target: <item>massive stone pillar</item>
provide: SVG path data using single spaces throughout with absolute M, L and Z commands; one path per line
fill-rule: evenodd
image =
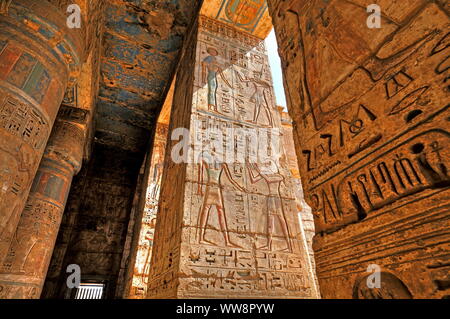
M 323 298 L 441 298 L 449 296 L 449 252 L 448 248 L 450 219 L 449 208 L 449 98 L 449 1 L 375 1 L 381 10 L 379 28 L 370 28 L 377 19 L 366 11 L 370 1 L 268 0 L 282 60 L 289 111 L 294 123 L 294 135 L 306 200 L 313 210 L 316 230 L 314 246 L 319 283 Z M 379 287 L 370 286 L 374 271 L 381 275 Z
M 299 298 L 315 298 L 317 293 L 307 260 L 308 251 L 301 235 L 292 181 L 283 146 L 279 143 L 281 127 L 280 114 L 276 108 L 268 59 L 263 40 L 212 19 L 201 16 L 199 27 L 194 28 L 184 52 L 176 82 L 156 225 L 147 298 L 243 298 L 248 297 Z
M 126 247 L 129 247 L 123 257 L 122 264 L 126 265 L 126 270 L 124 273 L 124 285 L 123 294 L 121 297 L 129 299 L 141 299 L 146 297 L 148 282 L 148 278 L 151 266 L 151 258 L 153 246 L 153 239 L 158 209 L 160 192 L 162 179 L 166 146 L 168 135 L 168 127 L 173 101 L 174 88 L 176 80 L 174 79 L 171 85 L 160 113 L 157 121 L 152 144 L 147 154 L 148 158 L 144 161 L 140 182 L 136 190 L 135 201 L 133 205 L 132 216 L 128 230 Z
M 47 1 L 33 0 L 19 0 L 9 1 L 1 0 L 0 5 L 0 263 L 6 254 L 39 164 L 68 83 L 73 83 L 78 75 L 84 52 L 80 29 L 69 29 L 66 24 L 67 17 L 64 12 Z
M 86 118 L 86 111 L 64 107 L 60 111 L 35 178 L 24 210 L 21 216 L 7 255 L 0 270 L 0 298 L 39 298 L 52 254 L 73 176 L 80 170 L 83 155 L 85 140 L 85 126 L 79 123 L 68 120 L 68 118 Z M 80 113 L 85 115 L 80 117 Z
M 315 234 L 314 221 L 311 209 L 304 199 L 304 194 L 298 167 L 298 161 L 295 149 L 295 146 L 293 138 L 293 131 L 292 120 L 287 112 L 284 112 L 284 108 L 278 107 L 281 116 L 283 145 L 284 145 L 288 162 L 288 165 L 292 175 L 295 197 L 296 197 L 298 210 L 300 217 L 300 222 L 302 227 L 309 253 L 309 261 L 311 264 L 311 269 L 317 285 L 318 287 L 316 275 L 314 255 L 312 246 L 313 238 Z

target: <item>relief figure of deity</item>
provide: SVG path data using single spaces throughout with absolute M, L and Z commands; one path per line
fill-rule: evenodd
M 202 83 L 207 83 L 208 89 L 208 110 L 218 113 L 217 102 L 217 98 L 218 80 L 217 76 L 220 75 L 225 84 L 232 89 L 232 85 L 228 81 L 224 75 L 222 67 L 217 60 L 218 52 L 215 48 L 208 48 L 207 51 L 209 55 L 203 59 L 202 64 Z

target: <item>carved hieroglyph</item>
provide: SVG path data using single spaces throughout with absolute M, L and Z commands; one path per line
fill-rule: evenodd
M 439 1 L 377 1 L 382 10 L 381 29 L 370 29 L 366 26 L 368 1 L 268 0 L 269 7 L 275 28 L 282 60 L 289 111 L 293 119 L 297 154 L 307 202 L 312 207 L 316 226 L 315 249 L 318 276 L 323 298 L 375 297 L 370 293 L 353 294 L 370 263 L 377 264 L 407 287 L 413 297 L 442 297 L 450 295 L 447 287 L 439 283 L 449 281 L 448 242 L 449 212 L 448 208 L 449 164 L 448 132 L 449 116 L 449 29 L 448 6 Z M 401 287 L 388 277 L 390 288 Z M 406 295 L 393 293 L 392 296 Z
M 307 250 L 301 234 L 292 182 L 283 147 L 274 141 L 280 138 L 281 120 L 275 104 L 268 59 L 263 41 L 207 18 L 201 17 L 198 37 L 191 39 L 197 45 L 187 49 L 175 92 L 172 114 L 180 114 L 177 108 L 188 107 L 188 119 L 172 119 L 170 131 L 186 120 L 190 122 L 190 141 L 201 149 L 189 151 L 189 165 L 179 164 L 174 169 L 170 151 L 167 156 L 155 237 L 154 249 L 149 281 L 148 297 L 268 297 L 316 298 L 316 290 L 306 258 Z M 261 150 L 268 156 L 263 160 L 250 161 Z M 222 155 L 227 151 L 236 158 L 231 161 L 224 161 Z M 180 199 L 174 200 L 169 198 L 169 188 Z M 194 77 L 185 74 L 190 67 L 194 67 Z M 255 139 L 249 138 L 244 132 L 256 133 Z M 192 100 L 181 96 L 192 91 Z M 190 90 L 183 89 L 183 85 L 190 86 Z M 172 208 L 181 203 L 179 210 Z M 178 175 L 177 169 L 185 171 Z
M 2 0 L 2 14 L 0 14 L 0 171 L 0 262 L 5 257 L 42 155 L 67 84 L 74 81 L 79 71 L 83 56 L 83 47 L 79 32 L 67 29 L 65 16 L 49 3 L 35 0 L 26 1 L 18 0 L 10 4 Z

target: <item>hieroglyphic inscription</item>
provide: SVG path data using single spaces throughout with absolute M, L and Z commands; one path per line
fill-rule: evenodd
M 281 119 L 275 102 L 267 54 L 262 43 L 250 45 L 251 41 L 242 41 L 218 30 L 228 29 L 219 23 L 202 17 L 202 22 L 198 38 L 195 71 L 193 108 L 191 118 L 191 140 L 195 145 L 190 153 L 186 179 L 184 225 L 181 248 L 181 270 L 184 275 L 180 277 L 179 296 L 225 296 L 232 293 L 238 296 L 283 296 L 312 298 L 317 295 L 306 257 L 308 251 L 301 235 L 295 198 L 290 188 L 292 175 L 289 170 L 283 146 L 274 141 L 280 139 Z M 232 153 L 232 161 L 225 160 L 227 153 Z
M 28 105 L 19 101 L 8 94 L 1 103 L 0 108 L 0 127 L 3 128 L 12 134 L 21 138 L 25 142 L 35 149 L 38 150 L 42 149 L 49 133 L 49 124 L 41 115 Z
M 247 250 L 239 249 L 215 248 L 195 247 L 190 248 L 188 265 L 194 269 L 193 274 L 193 280 L 186 285 L 188 289 L 214 292 L 221 291 L 227 291 L 230 293 L 245 294 L 249 295 L 253 292 L 263 295 L 273 293 L 281 293 L 285 290 L 294 294 L 302 294 L 307 295 L 312 294 L 312 289 L 308 280 L 302 273 L 305 267 L 304 260 L 295 254 L 289 254 L 277 252 L 269 252 L 259 251 L 255 253 Z
M 430 215 L 446 210 L 449 183 L 448 168 L 448 82 L 449 76 L 448 11 L 442 3 L 427 1 L 400 2 L 385 0 L 381 5 L 383 27 L 377 30 L 366 27 L 366 2 L 331 1 L 267 0 L 277 36 L 284 73 L 289 112 L 294 122 L 294 129 L 301 176 L 305 187 L 305 197 L 312 208 L 316 230 L 321 236 L 314 237 L 318 276 L 324 297 L 337 298 L 352 298 L 352 291 L 343 282 L 354 282 L 356 272 L 366 272 L 368 260 L 384 267 L 392 266 L 400 274 L 399 278 L 409 278 L 405 283 L 413 296 L 436 296 L 434 285 L 425 281 L 419 286 L 415 280 L 423 270 L 424 265 L 419 259 L 433 259 L 431 252 L 422 242 L 408 246 L 408 251 L 398 243 L 405 241 L 417 243 L 416 237 L 432 237 L 435 242 L 429 243 L 430 247 L 436 245 L 435 254 L 446 248 L 436 243 L 446 241 L 446 234 L 432 224 L 435 218 Z M 358 291 L 356 297 L 386 297 L 386 291 Z M 396 233 L 390 238 L 371 231 L 382 224 Z M 401 229 L 403 224 L 416 217 L 418 226 L 410 233 Z M 390 246 L 389 257 L 382 259 L 379 254 Z M 448 225 L 448 218 L 442 217 L 438 225 Z
M 329 33 L 338 13 L 347 12 L 352 5 L 335 3 L 321 6 L 314 1 L 300 6 L 299 1 L 272 1 L 277 32 L 279 36 L 280 51 L 288 81 L 287 86 L 291 106 L 290 111 L 295 121 L 299 123 L 297 135 L 302 137 L 302 148 L 298 153 L 303 154 L 302 177 L 306 180 L 305 189 L 322 188 L 322 184 L 355 161 L 371 152 L 374 148 L 379 147 L 396 135 L 414 124 L 444 107 L 446 103 L 431 103 L 446 95 L 441 91 L 447 89 L 448 71 L 446 64 L 448 53 L 448 35 L 445 30 L 448 20 L 439 8 L 431 4 L 422 10 L 412 25 L 397 29 L 393 26 L 389 26 L 378 32 L 383 36 L 372 40 L 382 42 L 388 34 L 395 34 L 394 42 L 387 42 L 378 49 L 374 57 L 366 58 L 370 51 L 365 45 L 353 59 L 360 59 L 360 64 L 352 63 L 354 70 L 347 75 L 348 79 L 334 86 L 333 91 L 326 91 L 328 83 L 336 80 L 327 77 L 326 72 L 318 74 L 322 81 L 322 87 L 316 87 L 314 76 L 317 67 L 323 68 L 309 56 L 317 53 L 319 48 L 313 45 L 311 41 L 339 42 L 338 47 L 347 39 L 347 31 L 333 35 Z M 311 194 L 312 206 L 322 207 L 321 211 L 330 216 L 336 215 L 337 208 L 327 204 L 337 185 L 328 182 L 326 187 L 319 192 L 328 195 Z M 332 62 L 343 71 L 349 62 L 342 59 L 344 54 L 351 49 L 354 44 L 351 39 L 347 46 L 342 46 L 342 52 L 331 52 L 335 58 Z M 316 11 L 327 17 L 328 26 L 306 19 L 310 14 Z M 319 28 L 325 33 L 323 38 L 318 37 L 313 28 Z M 301 78 L 299 70 L 304 70 L 305 77 Z M 322 220 L 332 220 L 328 216 L 322 216 Z M 427 19 L 437 15 L 440 19 Z M 301 34 L 294 38 L 292 34 Z M 426 21 L 422 26 L 419 21 Z

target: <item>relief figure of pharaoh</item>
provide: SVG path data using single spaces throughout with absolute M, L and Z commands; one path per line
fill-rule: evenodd
M 278 220 L 286 242 L 288 251 L 292 252 L 292 246 L 282 200 L 281 195 L 281 186 L 285 181 L 285 177 L 279 173 L 279 170 L 276 164 L 272 159 L 263 164 L 250 163 L 247 159 L 247 167 L 251 183 L 254 184 L 260 181 L 264 181 L 267 187 L 268 191 L 266 203 L 267 207 L 267 244 L 261 247 L 257 247 L 260 249 L 267 249 L 272 251 L 273 241 L 273 237 L 275 229 L 275 221 Z
M 246 190 L 238 184 L 234 179 L 227 164 L 219 160 L 217 154 L 210 155 L 204 151 L 201 155 L 201 159 L 199 166 L 198 195 L 204 195 L 198 221 L 198 226 L 199 232 L 198 240 L 200 244 L 217 245 L 205 239 L 205 232 L 209 216 L 212 208 L 215 207 L 217 214 L 221 231 L 224 237 L 226 247 L 239 247 L 230 240 L 229 232 L 226 215 L 222 190 L 224 188 L 222 183 L 221 178 L 224 173 L 233 186 L 242 192 Z M 202 189 L 204 176 L 206 174 L 205 192 L 203 193 Z

